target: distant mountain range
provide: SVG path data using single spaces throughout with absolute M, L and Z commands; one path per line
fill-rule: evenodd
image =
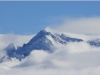
M 41 31 L 35 36 L 26 44 L 25 43 L 22 47 L 18 46 L 19 47 L 15 48 L 14 44 L 10 44 L 3 50 L 5 50 L 7 55 L 6 54 L 2 59 L 6 58 L 4 57 L 7 56 L 8 59 L 13 58 L 15 58 L 21 60 L 26 57 L 32 52 L 30 51 L 37 50 L 44 50 L 49 52 L 53 52 L 53 49 L 57 47 L 66 45 L 70 42 L 80 42 L 85 41 L 83 39 L 79 38 L 74 38 L 67 36 L 62 33 L 63 34 L 56 33 L 56 34 L 43 30 Z M 100 39 L 95 39 L 97 40 L 87 41 L 86 42 L 92 46 L 100 47 Z

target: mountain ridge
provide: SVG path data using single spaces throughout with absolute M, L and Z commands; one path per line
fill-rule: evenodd
M 74 38 L 67 36 L 62 33 L 63 34 L 54 34 L 50 32 L 43 30 L 39 32 L 38 33 L 38 34 L 33 37 L 27 44 L 23 44 L 23 46 L 21 47 L 17 47 L 17 50 L 14 45 L 15 44 L 12 44 L 8 45 L 5 49 L 8 57 L 11 58 L 15 58 L 21 60 L 26 57 L 32 52 L 30 51 L 37 50 L 42 50 L 50 52 L 54 51 L 53 50 L 53 48 L 66 45 L 67 44 L 70 42 L 81 42 L 85 40 L 78 38 Z M 100 42 L 90 41 L 88 41 L 86 42 L 93 46 L 99 47 L 100 46 Z

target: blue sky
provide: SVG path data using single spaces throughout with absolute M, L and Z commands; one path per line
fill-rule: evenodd
M 74 2 L 72 1 L 70 2 L 66 1 L 60 2 L 62 1 L 48 2 L 50 1 L 44 2 L 46 1 L 38 2 L 40 1 L 35 2 L 37 1 L 30 2 L 26 1 L 25 3 L 24 1 L 20 2 L 22 1 L 16 2 L 17 1 L 13 2 L 12 1 L 6 2 L 0 1 L 0 33 L 3 34 L 11 33 L 20 34 L 32 34 L 36 33 L 41 30 L 45 29 L 45 27 L 52 25 L 54 22 L 54 24 L 62 22 L 62 19 L 59 18 L 66 17 L 72 17 L 70 18 L 79 17 L 92 17 L 94 16 L 99 17 L 100 15 L 100 2 L 81 2 L 83 1 L 77 2 L 78 1 Z

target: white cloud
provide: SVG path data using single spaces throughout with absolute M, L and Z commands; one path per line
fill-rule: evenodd
M 0 40 L 1 44 L 7 45 L 11 43 L 14 43 L 15 45 L 22 46 L 24 42 L 25 43 L 26 43 L 35 35 L 22 35 L 10 34 L 0 34 Z
M 21 61 L 23 62 L 19 65 L 23 67 L 23 66 L 25 67 L 34 65 L 32 66 L 35 68 L 55 68 L 55 69 L 59 68 L 63 69 L 62 68 L 68 69 L 72 68 L 70 69 L 82 69 L 91 67 L 95 67 L 100 65 L 100 60 L 98 60 L 100 56 L 99 53 L 100 55 L 100 48 L 92 47 L 85 42 L 81 42 L 83 43 L 70 43 L 62 48 L 62 47 L 54 51 L 56 52 L 52 53 L 49 53 L 42 50 L 35 50 L 30 54 L 32 55 L 28 56 L 25 60 Z
M 2 66 L 4 66 L 2 75 L 7 75 L 5 74 L 12 75 L 22 75 L 20 74 L 29 75 L 34 75 L 32 74 L 38 75 L 42 75 L 40 74 L 47 75 L 68 75 L 66 74 L 71 75 L 83 75 L 81 74 L 88 75 L 98 75 L 100 74 L 99 69 L 100 71 L 100 59 L 99 61 L 100 53 L 100 48 L 94 47 L 93 47 L 89 45 L 85 42 L 82 42 L 78 43 L 77 42 L 73 43 L 71 42 L 65 46 L 57 48 L 54 53 L 49 53 L 42 50 L 36 50 L 32 51 L 30 55 L 26 58 L 20 62 L 16 63 L 16 62 L 13 62 L 13 64 L 15 63 L 15 65 L 8 65 L 7 63 L 8 66 L 4 65 Z M 17 65 L 19 64 L 19 66 L 15 66 Z M 10 66 L 11 66 L 10 68 L 9 70 L 9 66 Z M 1 68 L 1 70 L 0 73 L 2 70 Z M 2 65 L 1 63 L 0 65 Z M 6 66 L 6 68 L 4 67 Z
M 90 45 L 86 45 L 88 44 L 84 42 L 82 43 L 69 43 L 69 44 L 62 48 L 57 49 L 54 53 L 49 53 L 42 50 L 36 50 L 32 51 L 30 55 L 22 61 L 20 62 L 17 60 L 9 61 L 5 63 L 1 64 L 0 65 L 0 73 L 2 73 L 2 75 L 24 75 L 22 74 L 27 75 L 34 75 L 32 74 L 39 75 L 68 75 L 66 74 L 71 75 L 83 75 L 81 74 L 88 75 L 99 75 L 100 73 L 100 59 L 99 61 L 100 53 L 100 48 L 92 47 Z M 15 65 L 19 65 L 18 67 Z M 75 51 L 72 50 L 77 50 Z M 14 67 L 15 66 L 17 67 Z
M 89 34 L 100 34 L 100 17 L 91 17 L 87 18 L 83 17 L 84 18 L 79 18 L 67 19 L 60 25 L 58 27 L 56 26 L 58 28 L 54 28 L 54 30 L 57 29 L 55 30 L 67 32 L 76 33 Z

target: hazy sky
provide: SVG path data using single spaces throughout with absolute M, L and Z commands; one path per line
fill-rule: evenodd
M 52 24 L 57 24 L 62 22 L 64 18 L 70 18 L 87 17 L 95 17 L 93 16 L 99 17 L 100 15 L 100 2 L 83 2 L 81 1 L 82 2 L 75 1 L 77 2 L 63 1 L 64 2 L 60 1 L 56 2 L 56 1 L 51 2 L 47 1 L 48 2 L 42 1 L 43 2 L 38 1 L 28 2 L 29 1 L 23 2 L 25 1 L 21 2 L 21 1 L 18 2 L 14 1 L 16 2 L 8 1 L 10 2 L 1 1 L 0 4 L 0 33 L 4 33 L 3 34 L 7 33 L 24 34 L 29 34 L 36 33 L 41 30 L 48 26 L 52 26 Z

